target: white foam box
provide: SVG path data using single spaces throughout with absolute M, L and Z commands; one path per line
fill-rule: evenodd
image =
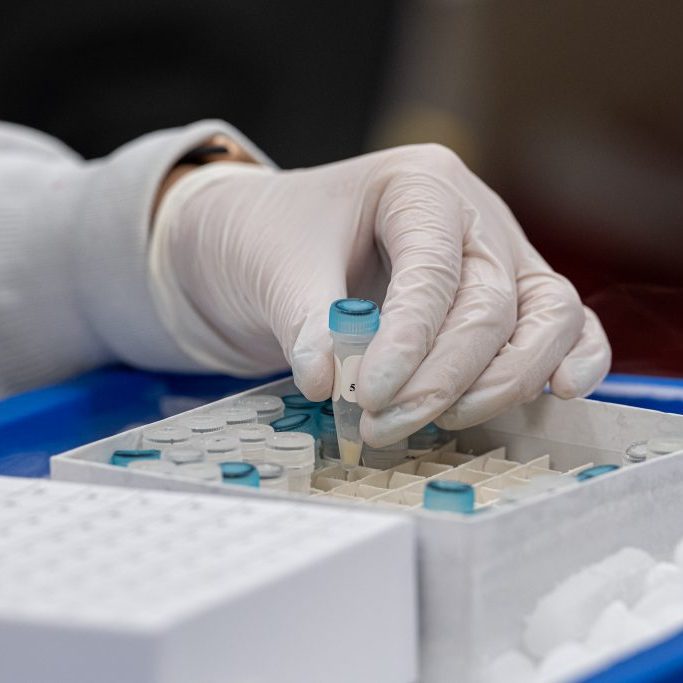
M 417 631 L 414 525 L 409 519 L 326 506 L 303 506 L 284 501 L 163 492 L 0 477 L 0 682 L 19 683 L 301 683 L 305 681 L 411 683 L 417 677 Z M 377 641 L 391 644 L 379 657 Z
M 422 683 L 476 682 L 485 664 L 507 648 L 518 645 L 524 619 L 539 598 L 567 575 L 625 545 L 636 545 L 664 558 L 683 531 L 683 456 L 671 455 L 616 471 L 578 485 L 466 517 L 422 510 L 395 511 L 396 516 L 412 516 L 418 527 L 420 633 L 420 670 Z M 505 445 L 511 458 L 524 463 L 549 452 L 554 469 L 567 470 L 585 463 L 619 463 L 628 444 L 659 434 L 683 433 L 683 416 L 585 400 L 563 401 L 545 394 L 532 403 L 458 434 L 458 451 L 481 453 Z M 186 484 L 106 465 L 113 449 L 135 446 L 140 436 L 133 430 L 52 458 L 53 477 L 76 481 L 159 487 L 193 486 L 228 495 L 273 495 L 218 485 Z M 320 496 L 298 499 L 308 505 L 340 505 L 352 510 L 366 509 L 367 503 Z M 291 380 L 282 380 L 242 394 L 265 393 L 283 395 L 297 391 Z M 231 397 L 218 403 L 226 405 L 237 397 Z

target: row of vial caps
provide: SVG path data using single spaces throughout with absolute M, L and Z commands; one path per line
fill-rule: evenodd
M 187 416 L 169 425 L 144 429 L 141 449 L 117 451 L 111 457 L 112 464 L 166 475 L 245 485 L 391 505 L 470 512 L 498 503 L 514 501 L 573 482 L 573 477 L 555 478 L 562 474 L 574 475 L 583 480 L 614 470 L 616 465 L 592 466 L 591 462 L 564 473 L 550 469 L 550 456 L 546 455 L 525 464 L 506 461 L 504 449 L 481 456 L 457 453 L 451 436 L 431 423 L 407 439 L 382 449 L 363 448 L 363 466 L 349 472 L 340 466 L 338 445 L 331 401 L 318 403 L 309 401 L 300 393 L 283 397 L 256 395 L 239 399 L 228 407 L 213 410 L 205 414 Z M 627 449 L 625 463 L 635 462 L 628 454 L 648 448 L 647 442 L 640 442 Z M 314 470 L 318 470 L 312 490 L 311 483 Z
M 165 426 L 151 426 L 143 430 L 140 447 L 132 450 L 116 450 L 111 457 L 111 464 L 158 474 L 284 490 L 309 494 L 313 470 L 340 463 L 332 402 L 311 402 L 299 393 L 285 396 L 256 395 L 239 399 L 227 407 L 214 409 L 204 414 L 184 416 Z M 365 448 L 364 460 L 377 468 L 387 468 L 405 460 L 410 453 L 423 453 L 445 442 L 444 433 L 432 423 L 408 439 L 383 449 Z

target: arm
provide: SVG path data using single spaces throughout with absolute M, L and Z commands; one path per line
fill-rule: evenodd
M 150 223 L 157 195 L 174 163 L 191 149 L 219 134 L 232 138 L 261 163 L 271 162 L 229 125 L 216 121 L 206 121 L 182 128 L 149 134 L 124 146 L 106 158 L 85 162 L 72 151 L 47 135 L 12 124 L 0 124 L 0 396 L 64 377 L 117 359 L 150 369 L 200 370 L 200 366 L 180 349 L 159 319 L 148 288 L 147 249 Z

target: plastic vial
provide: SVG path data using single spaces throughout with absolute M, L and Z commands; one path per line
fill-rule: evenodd
M 282 465 L 286 469 L 288 484 L 288 491 L 293 492 L 306 493 L 310 492 L 311 475 L 314 469 L 315 461 L 314 440 L 310 434 L 294 432 L 281 432 L 272 434 L 267 440 L 267 448 L 266 461 Z
M 334 465 L 339 465 L 340 462 L 337 435 L 332 404 L 324 405 L 320 410 L 319 426 L 320 428 L 320 457 L 325 464 Z
M 183 419 L 182 424 L 190 429 L 194 437 L 204 437 L 212 435 L 217 435 L 225 431 L 226 426 L 224 420 L 220 416 L 208 414 L 197 415 L 189 416 Z
M 359 370 L 364 353 L 379 327 L 380 315 L 378 305 L 371 301 L 362 299 L 341 299 L 332 303 L 329 314 L 329 326 L 333 340 L 335 373 L 332 397 L 341 463 L 346 470 L 354 468 L 359 465 L 363 443 L 360 433 L 360 421 L 363 409 L 357 403 L 356 394 Z
M 249 424 L 253 424 L 257 423 L 257 415 L 256 411 L 250 408 L 242 407 L 232 407 L 212 410 L 210 414 L 218 417 L 222 419 L 227 428 Z
M 472 486 L 468 484 L 456 481 L 444 480 L 434 480 L 427 483 L 424 490 L 424 509 L 462 513 L 467 514 L 474 512 L 475 498 L 474 490 Z
M 683 451 L 683 436 L 679 435 L 667 435 L 665 436 L 658 436 L 650 438 L 647 442 L 648 454 L 651 457 L 657 457 L 662 455 L 666 455 L 681 451 Z
M 583 481 L 591 479 L 613 471 L 619 469 L 619 466 L 614 464 L 605 464 L 591 467 L 581 471 L 575 475 L 578 481 Z
M 260 483 L 260 476 L 256 467 L 250 463 L 242 462 L 226 462 L 219 465 L 221 471 L 223 483 L 237 485 L 259 487 Z
M 175 473 L 179 476 L 211 482 L 218 482 L 222 481 L 222 476 L 221 465 L 217 463 L 213 463 L 195 462 L 178 466 Z
M 175 425 L 166 425 L 162 426 L 150 427 L 143 431 L 143 446 L 146 448 L 156 448 L 163 451 L 165 449 L 177 445 L 188 443 L 192 435 L 191 430 L 187 427 Z
M 180 446 L 176 446 L 166 449 L 162 452 L 163 458 L 178 465 L 185 465 L 191 463 L 203 462 L 204 458 L 204 451 L 200 448 L 189 445 L 182 445 Z
M 201 443 L 205 452 L 205 460 L 208 462 L 213 462 L 217 463 L 229 461 L 240 461 L 242 458 L 241 444 L 237 433 L 231 433 L 208 437 Z
M 144 450 L 118 450 L 113 453 L 110 461 L 113 465 L 126 467 L 135 462 L 148 461 L 158 461 L 161 456 L 161 451 L 157 449 L 148 449 Z
M 442 434 L 440 429 L 433 423 L 429 423 L 413 434 L 408 437 L 408 447 L 412 455 L 418 455 L 436 449 L 442 442 Z
M 287 395 L 282 398 L 285 409 L 285 417 L 292 415 L 296 415 L 303 414 L 310 415 L 317 429 L 319 422 L 319 416 L 321 408 L 326 402 L 318 402 L 310 401 L 301 393 L 295 394 Z M 313 438 L 318 438 L 316 433 Z
M 253 395 L 237 400 L 236 407 L 248 408 L 254 410 L 257 414 L 257 420 L 259 424 L 269 424 L 274 420 L 278 419 L 284 416 L 284 404 L 281 398 L 277 396 L 267 395 Z
M 283 466 L 275 463 L 258 463 L 256 466 L 260 476 L 260 486 L 264 489 L 288 491 L 288 485 L 287 474 Z
M 316 421 L 314 416 L 306 414 L 291 414 L 271 422 L 271 426 L 275 432 L 295 431 L 309 433 L 315 440 L 318 431 Z
M 127 466 L 131 470 L 149 472 L 164 475 L 173 475 L 178 473 L 178 467 L 175 463 L 165 460 L 144 460 L 132 462 Z
M 398 465 L 408 460 L 408 439 L 404 439 L 400 441 L 381 448 L 371 448 L 366 444 L 363 449 L 362 453 L 363 463 L 365 467 L 385 470 Z
M 237 432 L 239 437 L 243 460 L 255 463 L 264 461 L 267 438 L 275 432 L 270 425 L 260 424 L 249 424 L 241 426 Z
M 638 464 L 646 461 L 648 454 L 647 441 L 639 441 L 631 444 L 626 448 L 623 458 L 624 465 Z

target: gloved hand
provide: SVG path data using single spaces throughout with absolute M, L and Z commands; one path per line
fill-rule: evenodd
M 332 349 L 327 320 L 329 305 L 336 298 L 358 296 L 383 302 L 380 328 L 363 359 L 358 380 L 358 400 L 364 411 L 360 431 L 369 445 L 382 446 L 405 437 L 433 419 L 447 429 L 463 428 L 495 416 L 509 407 L 536 398 L 549 380 L 552 391 L 563 399 L 588 394 L 608 372 L 611 350 L 596 315 L 583 307 L 571 283 L 553 271 L 531 246 L 506 205 L 450 151 L 434 144 L 397 148 L 315 168 L 287 171 L 242 164 L 209 164 L 185 175 L 164 197 L 155 222 L 151 253 L 151 286 L 163 320 L 186 352 L 209 368 L 244 375 L 270 373 L 291 364 L 297 386 L 312 401 L 330 397 L 333 379 Z

